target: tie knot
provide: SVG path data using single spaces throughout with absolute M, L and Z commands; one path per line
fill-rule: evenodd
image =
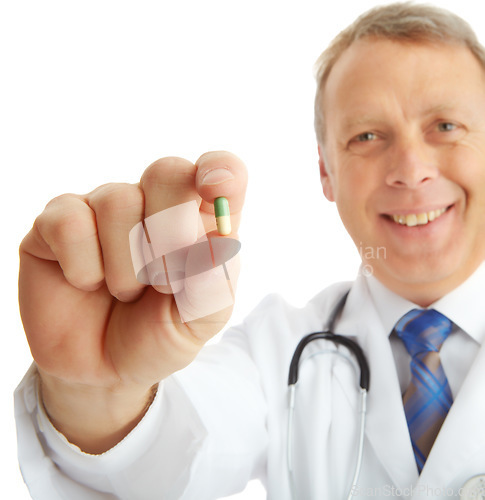
M 401 318 L 395 326 L 395 331 L 405 345 L 410 355 L 413 357 L 418 354 L 433 351 L 438 352 L 451 331 L 452 327 L 451 321 L 446 317 L 434 309 L 425 310 L 413 309 Z

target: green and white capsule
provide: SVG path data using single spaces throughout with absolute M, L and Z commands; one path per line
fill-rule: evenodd
M 221 235 L 227 235 L 231 233 L 231 225 L 229 207 L 228 200 L 224 197 L 219 197 L 214 200 L 214 208 L 218 233 Z

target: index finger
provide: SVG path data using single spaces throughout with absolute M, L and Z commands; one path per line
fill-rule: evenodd
M 188 249 L 198 241 L 204 241 L 205 233 L 211 233 L 216 227 L 213 204 L 215 198 L 223 196 L 228 199 L 232 212 L 231 217 L 234 235 L 239 227 L 240 215 L 247 183 L 247 171 L 241 160 L 233 154 L 226 152 L 212 152 L 201 156 L 195 165 L 181 158 L 165 158 L 153 163 L 143 174 L 140 184 L 145 196 L 145 218 L 130 234 L 130 239 L 135 272 L 141 281 L 155 285 L 159 291 L 171 293 L 172 288 L 165 289 L 163 285 L 176 282 L 178 278 L 182 279 L 184 275 L 185 259 Z

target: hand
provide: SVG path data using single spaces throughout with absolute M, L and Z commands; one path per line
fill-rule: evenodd
M 225 195 L 231 208 L 232 238 L 236 238 L 246 189 L 247 173 L 241 161 L 229 152 L 206 153 L 194 164 L 179 158 L 165 158 L 150 165 L 143 174 L 138 185 L 106 184 L 85 195 L 64 195 L 50 201 L 20 246 L 19 302 L 24 328 L 42 380 L 44 403 L 53 423 L 73 441 L 82 439 L 72 420 L 79 419 L 68 406 L 80 401 L 116 405 L 126 409 L 129 414 L 115 417 L 122 434 L 135 424 L 146 404 L 151 387 L 159 381 L 189 364 L 206 341 L 220 331 L 230 317 L 232 306 L 206 315 L 192 314 L 193 320 L 182 322 L 178 304 L 196 304 L 211 296 L 218 297 L 222 286 L 227 287 L 227 280 L 211 282 L 200 277 L 180 291 L 183 301 L 177 301 L 170 286 L 151 286 L 137 281 L 130 252 L 129 233 L 137 224 L 151 216 L 191 201 L 196 201 L 203 226 L 198 231 L 197 237 L 216 237 L 213 199 Z M 171 237 L 185 242 L 192 238 L 183 224 L 174 220 Z M 226 267 L 234 290 L 237 277 L 237 259 L 232 259 Z M 220 168 L 226 178 L 218 178 Z

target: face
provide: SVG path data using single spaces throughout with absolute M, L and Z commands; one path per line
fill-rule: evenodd
M 322 98 L 326 128 L 325 143 L 320 145 L 320 167 L 323 190 L 328 199 L 336 202 L 341 218 L 366 264 L 371 265 L 375 276 L 393 291 L 422 306 L 427 306 L 463 282 L 485 258 L 485 72 L 467 48 L 448 44 L 397 43 L 389 40 L 368 38 L 354 43 L 344 52 L 331 71 Z

